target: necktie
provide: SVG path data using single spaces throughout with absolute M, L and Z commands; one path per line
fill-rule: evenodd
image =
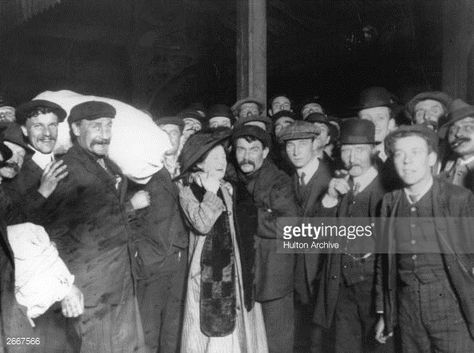
M 410 194 L 412 195 L 408 195 L 409 201 L 410 199 L 411 204 L 415 204 L 419 199 L 419 196 L 418 195 Z
M 452 182 L 456 185 L 464 186 L 465 180 L 468 173 L 468 168 L 466 164 L 463 164 L 459 162 L 457 163 L 456 163 L 454 172 Z
M 300 174 L 299 183 L 301 186 L 305 186 L 305 178 L 306 174 L 303 172 Z
M 356 196 L 359 192 L 360 188 L 360 184 L 359 182 L 355 182 L 353 186 L 352 192 L 353 190 L 353 195 Z

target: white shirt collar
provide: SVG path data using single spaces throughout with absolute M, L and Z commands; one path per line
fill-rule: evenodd
M 300 178 L 303 172 L 305 174 L 304 179 L 304 183 L 307 184 L 316 172 L 318 169 L 320 162 L 319 164 L 319 159 L 315 156 L 314 158 L 303 167 L 296 170 L 298 177 Z
M 412 204 L 414 203 L 410 197 L 411 196 L 415 196 L 418 202 L 431 188 L 433 184 L 433 178 L 431 178 L 431 179 L 425 186 L 422 190 L 422 191 L 416 194 L 411 193 L 410 191 L 405 188 L 404 189 L 405 194 L 410 204 Z
M 48 164 L 55 160 L 54 155 L 53 153 L 47 154 L 45 154 L 36 150 L 30 145 L 28 146 L 34 151 L 35 151 L 32 157 L 32 160 L 43 170 L 45 169 Z
M 354 185 L 357 184 L 359 185 L 358 189 L 358 193 L 362 191 L 377 177 L 378 173 L 377 169 L 372 166 L 365 172 L 365 173 L 359 176 L 353 178 Z
M 468 158 L 469 159 L 464 159 L 458 158 L 458 165 L 466 165 L 471 164 L 474 160 L 474 155 Z

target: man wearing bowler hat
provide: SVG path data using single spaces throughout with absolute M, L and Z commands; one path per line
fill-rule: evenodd
M 277 254 L 276 231 L 276 223 L 277 217 L 293 217 L 298 215 L 298 209 L 290 177 L 275 166 L 268 157 L 271 140 L 270 135 L 262 129 L 256 126 L 244 126 L 235 130 L 232 137 L 238 171 L 239 181 L 237 193 L 237 202 L 240 206 L 237 215 L 240 232 L 245 247 L 242 252 L 246 254 L 246 260 L 256 264 L 247 268 L 255 268 L 254 278 L 256 291 L 255 300 L 261 303 L 266 328 L 269 351 L 273 353 L 279 352 L 284 353 L 293 352 L 294 334 L 294 316 L 293 301 L 294 279 L 294 254 Z
M 381 212 L 383 224 L 383 232 L 380 239 L 376 284 L 377 291 L 376 310 L 381 313 L 376 329 L 376 339 L 383 343 L 390 337 L 396 323 L 400 331 L 402 352 L 474 352 L 474 302 L 471 297 L 474 290 L 473 272 L 474 256 L 474 245 L 472 233 L 474 210 L 474 195 L 463 188 L 433 177 L 432 170 L 437 158 L 438 138 L 434 131 L 422 125 L 403 126 L 389 134 L 385 141 L 387 153 L 393 158 L 396 171 L 404 184 L 402 188 L 384 195 Z
M 425 124 L 429 127 L 437 131 L 439 126 L 443 124 L 448 114 L 448 109 L 452 101 L 451 97 L 444 92 L 436 91 L 421 92 L 415 96 L 407 103 L 405 108 L 406 114 L 413 124 Z
M 447 161 L 442 174 L 451 182 L 456 185 L 464 186 L 474 192 L 474 106 L 468 104 L 460 99 L 457 99 L 451 104 L 447 122 L 440 128 L 439 133 L 440 137 L 446 140 L 450 149 L 454 155 L 453 158 Z
M 81 353 L 111 352 L 144 352 L 143 332 L 137 302 L 131 268 L 132 258 L 131 238 L 132 234 L 127 217 L 125 201 L 127 182 L 117 166 L 107 156 L 112 134 L 112 126 L 116 113 L 114 107 L 107 103 L 98 101 L 88 101 L 72 107 L 68 119 L 73 137 L 73 145 L 63 157 L 63 161 L 69 172 L 48 199 L 45 208 L 46 216 L 43 223 L 51 239 L 56 242 L 59 254 L 75 277 L 76 291 L 62 304 L 62 314 L 68 318 L 68 323 L 75 333 Z
M 343 251 L 323 255 L 322 270 L 323 275 L 320 281 L 315 303 L 314 322 L 328 330 L 334 324 L 336 352 L 387 352 L 392 351 L 391 347 L 383 346 L 373 338 L 373 328 L 377 321 L 375 309 L 374 283 L 375 273 L 375 238 L 366 238 L 364 242 L 363 253 L 357 247 L 359 239 L 352 241 L 347 240 L 341 244 Z M 344 168 L 329 183 L 329 187 L 322 201 L 320 216 L 368 219 L 367 223 L 376 223 L 375 218 L 379 216 L 382 199 L 386 191 L 381 182 L 380 176 L 375 164 L 375 125 L 367 120 L 352 118 L 342 122 L 340 139 L 341 147 L 340 155 Z
M 286 153 L 295 170 L 293 177 L 293 185 L 298 204 L 301 209 L 301 217 L 315 217 L 322 197 L 325 193 L 331 177 L 331 169 L 324 161 L 319 159 L 320 145 L 318 138 L 319 128 L 306 121 L 298 121 L 282 130 L 280 137 L 285 144 Z M 314 291 L 319 259 L 318 254 L 296 254 L 295 279 L 296 307 L 295 305 L 296 323 L 301 329 L 296 332 L 297 337 L 301 336 L 301 332 L 309 332 L 308 328 L 311 324 L 312 316 L 314 309 Z M 319 346 L 321 340 L 313 336 L 313 347 Z M 296 338 L 295 345 L 303 345 L 302 341 L 308 341 L 309 337 L 305 340 Z
M 235 119 L 230 108 L 226 105 L 222 104 L 215 104 L 209 108 L 208 113 L 208 127 L 211 129 L 215 129 L 218 127 L 225 127 L 230 128 L 234 125 Z

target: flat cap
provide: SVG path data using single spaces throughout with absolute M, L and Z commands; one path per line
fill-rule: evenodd
M 300 139 L 311 139 L 318 135 L 319 129 L 311 123 L 306 121 L 301 121 L 299 120 L 294 123 L 284 128 L 281 132 L 279 136 L 280 140 L 284 141 Z
M 253 103 L 257 104 L 259 110 L 259 114 L 262 114 L 263 112 L 264 107 L 264 103 L 258 99 L 253 97 L 246 97 L 246 98 L 238 100 L 231 108 L 232 113 L 236 116 L 238 116 L 238 111 L 243 104 L 246 103 Z
M 182 131 L 184 128 L 184 121 L 180 118 L 176 116 L 164 116 L 166 117 L 161 117 L 155 120 L 155 123 L 158 125 L 165 125 L 170 124 L 177 125 Z
M 62 107 L 55 103 L 45 100 L 36 99 L 28 102 L 23 103 L 16 108 L 16 122 L 21 125 L 25 124 L 27 119 L 31 117 L 32 112 L 39 108 L 46 108 L 50 110 L 58 117 L 58 121 L 61 122 L 66 118 L 67 113 Z
M 69 124 L 85 119 L 88 120 L 93 120 L 101 118 L 114 118 L 116 114 L 115 108 L 111 105 L 105 102 L 99 101 L 88 101 L 79 104 L 73 107 L 70 112 L 68 119 Z
M 447 110 L 452 102 L 452 98 L 447 94 L 443 92 L 439 91 L 428 91 L 426 92 L 422 92 L 413 97 L 406 105 L 406 112 L 409 118 L 413 120 L 415 113 L 415 106 L 420 102 L 426 100 L 434 100 L 440 102 Z
M 255 138 L 262 142 L 263 146 L 270 148 L 271 144 L 271 138 L 269 134 L 264 130 L 257 126 L 249 125 L 244 125 L 235 129 L 233 133 L 232 138 L 234 144 L 237 140 L 239 138 L 250 136 Z
M 310 114 L 304 120 L 311 123 L 315 123 L 315 122 L 324 124 L 330 127 L 331 123 L 329 118 L 326 114 L 322 113 L 315 112 Z
M 235 128 L 236 127 L 242 126 L 250 122 L 256 122 L 256 121 L 265 123 L 268 132 L 269 130 L 270 132 L 272 124 L 272 120 L 265 115 L 253 115 L 251 116 L 246 116 L 237 120 L 235 124 Z

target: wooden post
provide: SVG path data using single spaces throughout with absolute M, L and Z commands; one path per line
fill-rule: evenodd
M 236 0 L 237 12 L 237 100 L 250 96 L 258 99 L 266 104 L 266 66 L 267 38 L 266 29 L 267 25 L 266 16 L 266 0 Z

